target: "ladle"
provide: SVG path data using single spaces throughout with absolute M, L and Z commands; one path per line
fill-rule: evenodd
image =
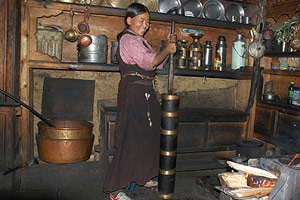
M 75 42 L 78 38 L 78 34 L 76 30 L 74 29 L 73 28 L 73 16 L 74 14 L 72 10 L 71 9 L 70 14 L 71 25 L 70 29 L 69 29 L 66 31 L 64 37 L 65 35 L 66 40 L 70 41 L 71 42 Z
M 0 89 L 0 93 L 1 93 L 17 102 L 24 106 L 26 108 L 36 116 L 46 123 L 47 125 L 51 127 L 55 127 L 55 125 L 53 124 L 43 116 L 36 111 L 31 107 L 24 103 L 20 100 L 4 91 Z
M 90 11 L 88 7 L 86 9 L 85 7 L 84 13 L 84 17 L 83 21 L 78 24 L 77 27 L 77 31 L 81 34 L 88 34 L 90 31 L 89 27 L 88 22 L 90 15 Z

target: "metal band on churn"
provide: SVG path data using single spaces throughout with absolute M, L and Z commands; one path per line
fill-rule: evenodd
M 159 197 L 163 199 L 168 199 L 172 198 L 174 194 L 175 182 L 176 168 L 177 146 L 178 127 L 179 107 L 179 95 L 162 95 L 162 107 L 161 126 L 161 130 L 160 153 L 160 157 L 158 183 L 158 189 Z

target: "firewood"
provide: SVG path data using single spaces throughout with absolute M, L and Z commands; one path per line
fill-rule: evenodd
M 241 188 L 243 189 L 239 189 L 231 190 L 230 192 L 233 196 L 240 197 L 263 197 L 267 195 L 272 192 L 272 189 L 274 188 Z
M 242 164 L 235 163 L 231 161 L 227 161 L 227 164 L 231 167 L 237 170 L 238 171 L 243 172 L 254 175 L 264 177 L 271 179 L 278 179 L 278 177 L 270 172 L 269 172 L 265 170 L 254 167 L 242 165 Z
M 238 172 L 227 172 L 219 174 L 218 175 L 220 182 L 221 186 L 231 188 L 248 188 L 249 186 L 247 184 L 247 179 L 245 175 Z

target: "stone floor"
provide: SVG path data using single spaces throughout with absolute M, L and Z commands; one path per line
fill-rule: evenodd
M 83 163 L 67 164 L 56 164 L 42 163 L 22 168 L 6 176 L 0 175 L 0 199 L 3 200 L 9 199 L 20 200 L 103 200 L 109 200 L 108 195 L 102 192 L 102 184 L 104 173 L 101 162 L 81 162 Z M 219 193 L 213 189 L 213 186 L 218 184 L 217 174 L 225 170 L 226 169 L 217 169 L 213 170 L 206 170 L 183 172 L 176 172 L 176 182 L 174 196 L 173 200 L 214 200 L 218 199 Z M 136 200 L 153 200 L 160 199 L 157 195 L 157 189 L 150 189 L 138 186 L 132 191 L 128 192 L 128 196 L 129 196 Z

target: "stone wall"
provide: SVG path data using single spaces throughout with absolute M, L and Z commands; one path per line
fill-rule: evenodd
M 120 77 L 119 72 L 100 72 L 80 71 L 58 70 L 53 70 L 33 69 L 33 82 L 34 89 L 33 95 L 34 109 L 41 113 L 42 100 L 44 77 L 57 78 L 79 79 L 86 80 L 95 80 L 94 108 L 93 119 L 94 128 L 93 132 L 95 136 L 95 143 L 98 143 L 99 129 L 99 120 L 97 104 L 98 100 L 115 100 L 117 96 L 118 84 Z M 212 78 L 194 77 L 175 76 L 174 81 L 174 93 L 178 93 L 182 94 L 186 97 L 195 98 L 199 98 L 193 102 L 193 107 L 198 105 L 205 107 L 215 107 L 236 108 L 236 87 L 239 81 L 233 80 Z M 168 76 L 164 75 L 160 75 L 155 85 L 156 90 L 160 94 L 168 92 Z M 34 133 L 37 133 L 37 127 L 36 125 L 39 120 L 38 118 L 34 117 Z M 183 99 L 183 104 L 188 105 L 187 100 Z M 191 95 L 187 95 L 187 92 L 191 92 Z

